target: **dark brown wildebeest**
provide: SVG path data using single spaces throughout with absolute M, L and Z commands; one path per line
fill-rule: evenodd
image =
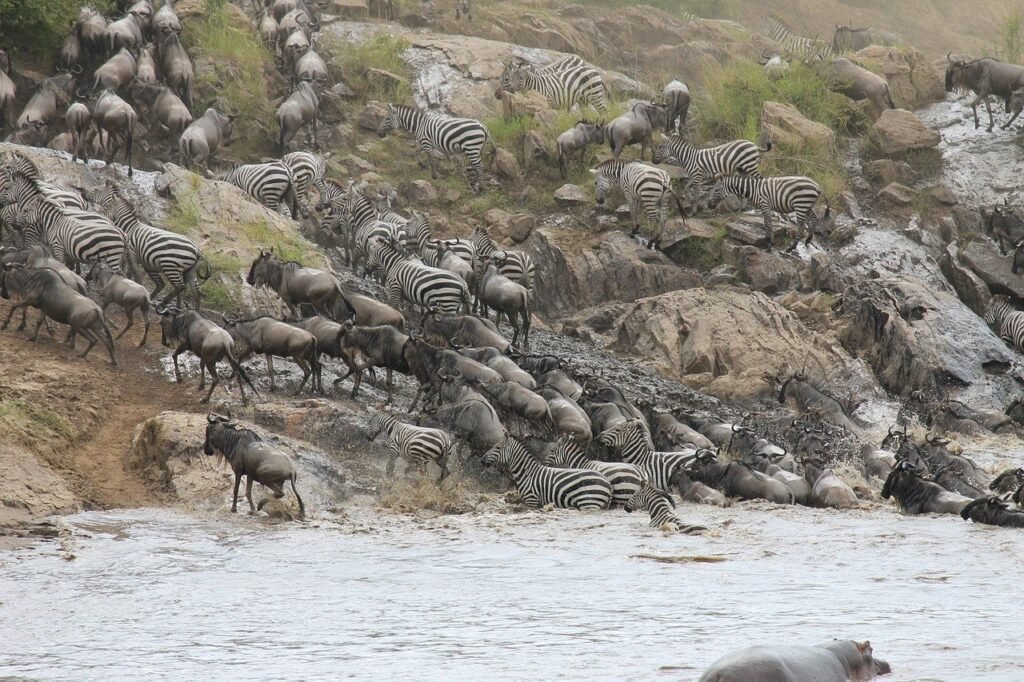
M 145 346 L 150 326 L 149 313 L 151 305 L 149 293 L 146 287 L 118 273 L 113 273 L 105 263 L 101 262 L 94 265 L 88 274 L 87 281 L 94 282 L 102 303 L 101 309 L 104 315 L 109 305 L 116 303 L 122 307 L 127 319 L 126 325 L 115 338 L 120 339 L 134 324 L 134 309 L 139 309 L 143 319 L 144 329 L 144 335 L 138 346 Z
M 972 501 L 963 507 L 960 513 L 962 518 L 977 523 L 1007 527 L 1024 528 L 1024 511 L 1013 509 L 1009 509 L 1007 501 L 998 496 L 990 495 Z
M 977 105 L 984 100 L 990 121 L 987 131 L 992 132 L 994 125 L 994 120 L 989 99 L 993 95 L 1004 100 L 1008 113 L 1010 109 L 1010 100 L 1014 92 L 1024 87 L 1024 67 L 987 58 L 968 61 L 964 59 L 953 60 L 947 53 L 948 66 L 945 75 L 945 88 L 947 92 L 969 90 L 975 93 L 976 97 L 971 103 L 976 128 L 980 127 L 977 112 Z
M 206 110 L 202 116 L 194 120 L 182 134 L 179 140 L 179 165 L 188 168 L 194 168 L 200 166 L 208 171 L 208 162 L 222 145 L 226 145 L 231 135 L 233 122 L 238 115 L 223 114 L 211 107 Z
M 349 372 L 334 381 L 335 386 L 354 373 L 355 375 L 351 396 L 355 396 L 361 383 L 362 371 L 376 367 L 384 367 L 386 372 L 388 403 L 392 402 L 392 372 L 397 371 L 404 374 L 409 373 L 409 365 L 403 351 L 410 338 L 392 325 L 382 325 L 367 327 L 354 325 L 352 320 L 346 320 L 341 326 L 340 347 L 342 357 L 349 368 Z M 364 362 L 360 363 L 360 358 L 365 358 Z
M 238 354 L 238 360 L 242 361 L 251 354 L 263 354 L 266 358 L 270 380 L 271 391 L 275 390 L 275 375 L 272 357 L 290 357 L 303 372 L 303 378 L 295 394 L 299 394 L 311 378 L 311 391 L 322 390 L 318 382 L 321 372 L 316 339 L 311 333 L 270 317 L 263 316 L 249 319 L 226 319 L 226 328 L 236 343 L 241 341 L 245 349 Z
M 894 497 L 902 509 L 909 514 L 932 513 L 942 513 L 953 514 L 960 513 L 965 505 L 971 502 L 971 498 L 949 491 L 937 483 L 922 478 L 920 469 L 905 459 L 898 460 L 884 484 L 881 494 L 884 500 Z
M 177 356 L 188 350 L 200 358 L 201 376 L 199 391 L 205 387 L 205 372 L 209 372 L 213 380 L 208 393 L 200 402 L 207 403 L 220 379 L 215 366 L 222 360 L 226 360 L 234 371 L 242 397 L 243 404 L 247 404 L 242 381 L 246 382 L 258 399 L 259 393 L 234 355 L 234 341 L 228 332 L 213 322 L 203 317 L 196 311 L 182 311 L 172 308 L 157 308 L 157 312 L 161 315 L 161 342 L 164 347 L 175 347 L 172 357 L 176 380 L 182 382 Z

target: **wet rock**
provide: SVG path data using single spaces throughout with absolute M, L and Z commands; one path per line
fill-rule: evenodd
M 886 155 L 892 155 L 918 149 L 929 149 L 937 146 L 941 140 L 940 134 L 928 127 L 912 112 L 900 109 L 885 110 L 874 125 L 873 130 L 879 141 L 882 153 Z
M 1012 272 L 1013 253 L 1003 256 L 996 245 L 988 239 L 975 239 L 966 244 L 960 252 L 961 260 L 966 265 L 983 280 L 992 293 L 1010 295 L 1020 298 L 1024 297 L 1024 278 Z
M 791 259 L 775 253 L 768 252 L 753 246 L 740 246 L 727 249 L 727 253 L 738 263 L 738 267 L 741 277 L 753 289 L 771 295 L 790 289 L 799 284 L 798 272 Z
M 826 125 L 807 119 L 794 107 L 788 104 L 767 101 L 763 103 L 761 115 L 761 130 L 764 137 L 773 143 L 798 148 L 806 145 L 832 147 L 835 142 L 834 132 Z
M 358 119 L 358 125 L 361 129 L 377 132 L 386 115 L 386 110 L 381 106 L 374 103 L 369 103 L 360 113 Z
M 726 224 L 726 234 L 727 238 L 752 246 L 766 249 L 769 245 L 768 233 L 761 218 L 752 216 L 742 216 L 735 221 Z
M 706 392 L 721 399 L 751 401 L 771 394 L 773 387 L 764 375 L 780 376 L 791 373 L 794 367 L 805 366 L 808 372 L 820 376 L 830 377 L 853 361 L 835 340 L 810 330 L 793 314 L 760 292 L 745 293 L 732 289 L 695 289 L 676 291 L 636 301 L 616 323 L 618 334 L 612 346 L 614 350 L 636 357 L 666 375 L 694 385 L 703 385 Z M 714 378 L 705 385 L 706 377 L 698 381 L 696 376 L 709 374 Z
M 429 181 L 420 179 L 412 182 L 406 193 L 414 204 L 431 204 L 437 201 L 438 197 L 438 192 Z
M 906 206 L 912 203 L 916 198 L 918 194 L 914 189 L 893 181 L 878 193 L 878 198 L 890 204 L 900 206 Z
M 910 164 L 904 161 L 899 161 L 888 159 L 876 159 L 863 165 L 864 174 L 870 179 L 884 185 L 894 182 L 905 184 L 911 184 L 917 179 L 917 173 Z
M 519 163 L 513 154 L 504 149 L 498 148 L 495 155 L 494 164 L 495 171 L 499 178 L 510 180 L 517 180 L 521 178 L 522 174 Z
M 870 364 L 884 387 L 901 396 L 916 390 L 934 390 L 940 386 L 973 384 L 985 380 L 987 365 L 1008 366 L 1013 356 L 1004 343 L 967 307 L 954 294 L 908 276 L 897 278 L 883 278 L 864 280 L 848 287 L 843 296 L 843 312 L 853 320 L 844 333 L 844 346 L 856 352 Z
M 942 76 L 923 53 L 912 47 L 869 46 L 859 51 L 853 56 L 853 60 L 885 77 L 890 87 L 890 93 L 897 107 L 915 109 L 925 104 L 943 100 L 946 95 Z
M 536 309 L 543 314 L 566 314 L 613 301 L 632 301 L 639 297 L 655 295 L 667 291 L 701 286 L 703 282 L 699 274 L 678 266 L 662 253 L 647 248 L 618 230 L 604 235 L 598 241 L 588 235 L 583 243 L 580 230 L 555 230 L 537 227 L 524 244 L 527 251 L 533 254 L 536 262 Z
M 966 304 L 979 316 L 983 316 L 991 299 L 991 295 L 988 286 L 975 272 L 961 264 L 961 255 L 956 243 L 949 243 L 939 261 L 943 274 L 953 286 L 961 300 Z
M 959 199 L 953 191 L 944 185 L 935 185 L 925 190 L 925 193 L 939 203 L 948 206 L 953 206 L 959 203 Z
M 563 205 L 570 206 L 576 206 L 588 203 L 589 198 L 584 188 L 573 184 L 564 184 L 554 192 L 554 199 Z

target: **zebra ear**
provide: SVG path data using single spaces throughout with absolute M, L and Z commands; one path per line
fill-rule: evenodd
M 597 169 L 592 169 L 594 168 L 590 169 L 589 170 L 590 173 L 595 175 L 598 173 Z

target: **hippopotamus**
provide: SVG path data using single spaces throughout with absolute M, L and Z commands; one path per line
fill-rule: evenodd
M 837 640 L 813 646 L 787 645 L 767 645 L 753 646 L 725 655 L 713 663 L 700 678 L 700 682 L 840 682 L 868 680 L 892 672 L 889 663 L 873 657 L 870 641 L 856 642 L 852 640 Z

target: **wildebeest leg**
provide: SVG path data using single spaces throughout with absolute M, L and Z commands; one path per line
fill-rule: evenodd
M 201 365 L 201 373 L 205 373 L 206 369 L 209 369 L 212 379 L 210 388 L 208 394 L 199 402 L 202 404 L 208 403 L 216 386 L 219 384 L 219 376 L 217 373 L 215 363 L 208 363 L 204 361 Z
M 387 398 L 387 404 L 391 405 L 392 401 L 393 384 L 392 381 L 392 370 L 389 366 L 386 370 Z
M 986 96 L 984 100 L 986 108 L 990 121 L 987 131 L 992 132 L 994 125 L 994 119 L 993 114 L 991 108 L 989 97 Z
M 275 390 L 275 377 L 273 364 L 272 360 L 272 356 L 268 353 L 266 354 L 266 358 L 268 366 L 268 371 L 270 378 L 270 390 L 273 391 Z
M 45 319 L 45 317 L 41 312 L 33 332 L 28 339 L 31 341 L 36 341 L 40 327 Z
M 305 510 L 304 503 L 302 499 L 297 492 L 295 485 L 295 480 L 296 478 L 294 474 L 291 479 L 291 486 L 298 502 L 299 506 L 299 518 L 304 520 L 305 516 Z
M 293 356 L 292 359 L 303 371 L 303 378 L 295 394 L 298 395 L 302 390 L 313 373 L 312 369 L 309 364 L 302 358 L 298 356 Z M 313 385 L 315 390 L 315 378 L 314 376 Z
M 126 325 L 118 334 L 115 338 L 119 339 L 133 326 L 134 320 L 134 309 L 128 306 L 122 306 L 124 310 L 126 317 L 127 321 Z
M 82 328 L 80 331 L 81 335 L 86 338 L 88 342 L 87 346 L 83 352 L 79 354 L 79 358 L 83 358 L 87 356 L 98 340 L 97 335 L 91 329 Z
M 184 347 L 178 347 L 172 354 L 172 358 L 175 376 L 177 382 L 180 383 L 182 382 L 182 378 L 180 372 L 178 361 L 179 355 L 184 351 Z
M 249 504 L 250 508 L 250 514 L 254 513 L 256 509 L 252 499 L 252 495 L 251 492 L 254 479 L 252 474 L 247 474 L 246 477 L 247 482 L 246 489 L 246 498 Z
M 1004 130 L 1008 128 L 1020 115 L 1023 109 L 1018 109 L 1009 120 L 1009 121 L 1000 128 Z
M 10 310 L 8 315 L 0 329 L 6 329 L 8 326 L 11 319 L 16 311 L 20 308 L 23 314 L 21 326 L 18 327 L 18 331 L 25 329 L 25 315 L 27 311 L 28 303 L 20 303 L 14 305 Z
M 142 308 L 141 313 L 143 318 L 144 330 L 144 334 L 142 339 L 139 344 L 140 347 L 145 345 L 147 339 L 150 326 L 149 311 L 149 305 L 144 303 L 144 307 Z
M 236 514 L 237 510 L 237 500 L 242 474 L 241 472 L 235 472 L 235 480 L 233 494 L 233 501 L 231 511 Z

